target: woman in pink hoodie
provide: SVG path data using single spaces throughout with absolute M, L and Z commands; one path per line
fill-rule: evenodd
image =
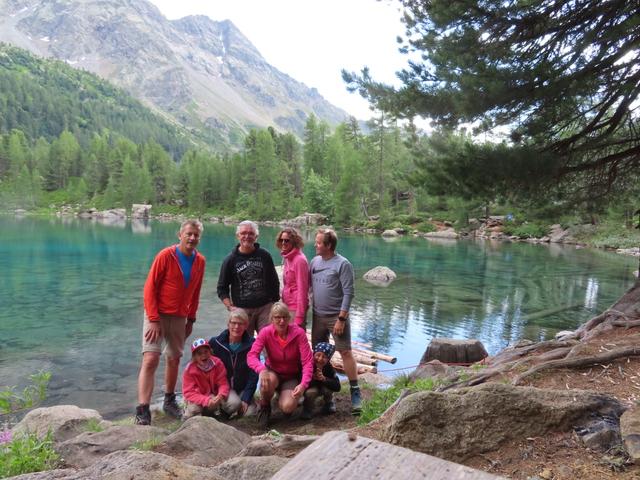
M 279 394 L 279 406 L 283 413 L 290 414 L 297 408 L 298 402 L 308 387 L 313 375 L 313 356 L 304 330 L 295 326 L 290 325 L 291 316 L 286 304 L 277 301 L 272 307 L 270 315 L 271 323 L 260 331 L 247 357 L 247 362 L 250 367 L 259 374 L 260 388 L 260 410 L 258 414 L 258 421 L 264 428 L 268 427 L 271 413 L 271 400 L 277 390 Z M 264 348 L 266 352 L 266 363 L 261 363 L 260 354 Z
M 276 236 L 276 246 L 280 250 L 284 261 L 283 276 L 283 284 L 282 299 L 289 309 L 294 319 L 294 324 L 306 329 L 306 314 L 309 303 L 308 297 L 309 287 L 309 268 L 307 259 L 302 250 L 304 243 L 302 237 L 294 228 L 286 227 Z

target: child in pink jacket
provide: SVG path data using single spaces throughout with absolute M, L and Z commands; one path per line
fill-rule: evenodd
M 226 376 L 226 370 L 222 361 L 213 355 L 209 344 L 203 337 L 195 340 L 191 346 L 192 358 L 183 373 L 183 393 L 186 403 L 185 413 L 182 418 L 186 419 L 196 415 L 204 415 L 211 416 L 217 413 L 221 405 L 226 399 L 229 393 L 229 387 Z

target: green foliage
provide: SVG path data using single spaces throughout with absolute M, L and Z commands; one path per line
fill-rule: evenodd
M 437 385 L 437 381 L 431 378 L 423 379 L 419 379 L 414 382 L 410 382 L 406 376 L 400 376 L 395 380 L 393 385 L 386 389 L 379 389 L 375 391 L 370 399 L 363 401 L 361 414 L 357 421 L 358 425 L 365 425 L 377 418 L 397 399 L 403 390 L 408 390 L 412 393 L 420 391 L 432 391 Z
M 436 126 L 452 128 L 467 124 L 476 125 L 476 133 L 495 131 L 498 126 L 509 132 L 515 151 L 527 145 L 541 153 L 550 154 L 554 162 L 545 162 L 539 176 L 529 177 L 529 184 L 552 177 L 563 182 L 564 190 L 584 198 L 609 194 L 615 185 L 625 187 L 637 164 L 640 132 L 634 106 L 638 98 L 637 68 L 640 63 L 635 42 L 638 30 L 637 5 L 633 2 L 585 2 L 474 0 L 432 0 L 428 1 L 402 1 L 405 27 L 404 38 L 399 38 L 402 52 L 413 52 L 408 67 L 397 74 L 403 84 L 399 89 L 375 81 L 365 67 L 360 74 L 342 71 L 349 90 L 361 93 L 374 107 L 397 116 L 411 118 L 417 115 L 431 119 Z M 501 169 L 492 171 L 500 176 Z
M 171 124 L 131 97 L 128 93 L 85 71 L 75 69 L 58 60 L 39 58 L 19 48 L 0 43 L 0 103 L 2 110 L 0 117 L 0 134 L 17 128 L 33 139 L 43 137 L 50 141 L 59 137 L 64 130 L 69 131 L 83 145 L 89 144 L 95 132 L 107 130 L 141 143 L 153 139 L 171 153 L 175 158 L 179 158 L 191 143 L 204 143 L 192 134 Z M 56 176 L 55 182 L 64 181 L 64 171 L 57 171 L 63 176 Z M 73 164 L 62 164 L 61 167 L 73 168 Z
M 96 433 L 101 432 L 105 430 L 104 426 L 101 425 L 99 420 L 95 418 L 89 418 L 82 426 L 83 429 L 88 432 L 94 432 Z
M 419 231 L 419 232 L 426 233 L 433 232 L 437 230 L 437 228 L 433 223 L 428 221 L 424 221 L 419 223 L 415 225 L 415 229 Z
M 617 222 L 608 222 L 598 225 L 598 229 L 593 229 L 589 231 L 582 230 L 582 234 L 575 235 L 578 240 L 585 241 L 596 247 L 603 248 L 631 248 L 640 246 L 640 230 L 633 228 L 627 228 L 623 223 Z
M 130 447 L 131 450 L 146 451 L 151 451 L 163 441 L 163 438 L 158 436 L 153 436 L 147 440 L 134 442 Z
M 0 478 L 10 477 L 28 473 L 54 469 L 58 465 L 59 455 L 53 450 L 53 439 L 50 431 L 44 438 L 40 439 L 35 434 L 31 434 L 15 437 L 10 441 L 6 443 L 0 443 Z
M 15 387 L 3 387 L 0 391 L 0 415 L 9 414 L 28 409 L 33 407 L 46 398 L 48 384 L 51 378 L 51 372 L 40 371 L 29 376 L 31 384 L 24 388 L 21 392 L 17 392 Z
M 505 222 L 502 229 L 504 234 L 511 236 L 516 236 L 520 238 L 540 238 L 546 235 L 549 230 L 548 226 L 541 225 L 536 223 L 526 223 L 518 224 L 514 222 Z

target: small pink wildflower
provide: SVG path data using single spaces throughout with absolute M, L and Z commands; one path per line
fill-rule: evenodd
M 12 435 L 11 430 L 2 430 L 4 431 L 0 431 L 0 444 L 7 443 L 11 442 L 12 438 Z

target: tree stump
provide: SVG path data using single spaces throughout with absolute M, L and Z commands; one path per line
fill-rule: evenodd
M 469 364 L 477 362 L 486 358 L 488 354 L 482 343 L 478 340 L 472 339 L 467 340 L 446 338 L 433 338 L 423 355 L 420 363 L 425 363 L 434 360 L 438 360 L 444 363 Z

